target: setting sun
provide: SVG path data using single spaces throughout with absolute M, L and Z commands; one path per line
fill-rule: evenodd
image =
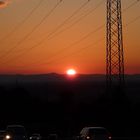
M 76 70 L 72 69 L 68 69 L 66 73 L 68 74 L 66 75 L 74 76 L 72 75 L 76 75 L 77 71 L 76 73 Z

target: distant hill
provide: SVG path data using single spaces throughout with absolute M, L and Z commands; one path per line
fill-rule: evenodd
M 8 84 L 17 82 L 17 79 L 20 83 L 20 81 L 29 82 L 60 82 L 73 80 L 74 81 L 78 81 L 82 82 L 80 81 L 89 82 L 87 81 L 96 82 L 105 82 L 105 78 L 106 76 L 102 74 L 81 74 L 74 76 L 76 77 L 71 77 L 71 78 L 66 75 L 62 74 L 51 73 L 49 74 L 31 75 L 0 75 L 0 84 Z M 126 82 L 136 82 L 140 81 L 140 74 L 135 74 L 133 75 L 125 75 L 125 78 Z
M 106 79 L 106 75 L 96 74 L 80 74 L 74 77 L 69 77 L 66 75 L 62 74 L 50 73 L 50 74 L 30 75 L 0 75 L 0 85 L 1 87 L 5 87 L 5 89 L 9 91 L 14 88 L 20 87 L 23 88 L 28 91 L 31 95 L 43 98 L 46 96 L 46 90 L 48 95 L 52 100 L 56 100 L 61 93 L 68 92 L 73 92 L 73 93 L 78 95 L 83 96 L 83 100 L 89 97 L 97 94 L 99 95 L 105 92 Z M 140 74 L 136 74 L 134 75 L 125 75 L 125 81 L 126 85 L 125 86 L 127 95 L 133 100 L 135 101 L 139 101 L 140 97 Z

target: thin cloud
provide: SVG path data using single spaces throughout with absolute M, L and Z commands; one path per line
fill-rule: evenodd
M 4 8 L 5 7 L 9 4 L 11 0 L 0 0 L 0 8 Z

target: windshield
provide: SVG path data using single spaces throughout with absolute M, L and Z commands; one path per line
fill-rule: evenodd
M 10 133 L 18 135 L 26 135 L 25 129 L 22 127 L 9 127 L 8 129 L 7 127 L 7 132 Z
M 91 135 L 95 135 L 93 134 L 98 135 L 107 135 L 107 133 L 108 135 L 107 130 L 103 129 L 89 129 L 89 133 L 87 134 Z

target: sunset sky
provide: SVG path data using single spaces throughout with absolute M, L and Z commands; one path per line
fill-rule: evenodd
M 91 73 L 96 74 L 104 74 L 106 69 L 106 28 L 105 24 L 106 20 L 106 0 L 90 0 L 88 3 L 88 0 L 62 0 L 60 3 L 59 0 L 11 0 L 3 1 L 5 0 L 0 0 L 0 73 L 4 74 L 8 73 L 15 74 L 19 73 L 24 74 L 47 73 L 65 73 L 66 70 L 70 68 L 76 69 L 78 73 L 83 73 L 87 74 Z M 123 14 L 123 26 L 124 24 L 123 32 L 125 59 L 125 73 L 132 74 L 140 73 L 140 2 L 136 0 L 122 0 L 122 4 Z

